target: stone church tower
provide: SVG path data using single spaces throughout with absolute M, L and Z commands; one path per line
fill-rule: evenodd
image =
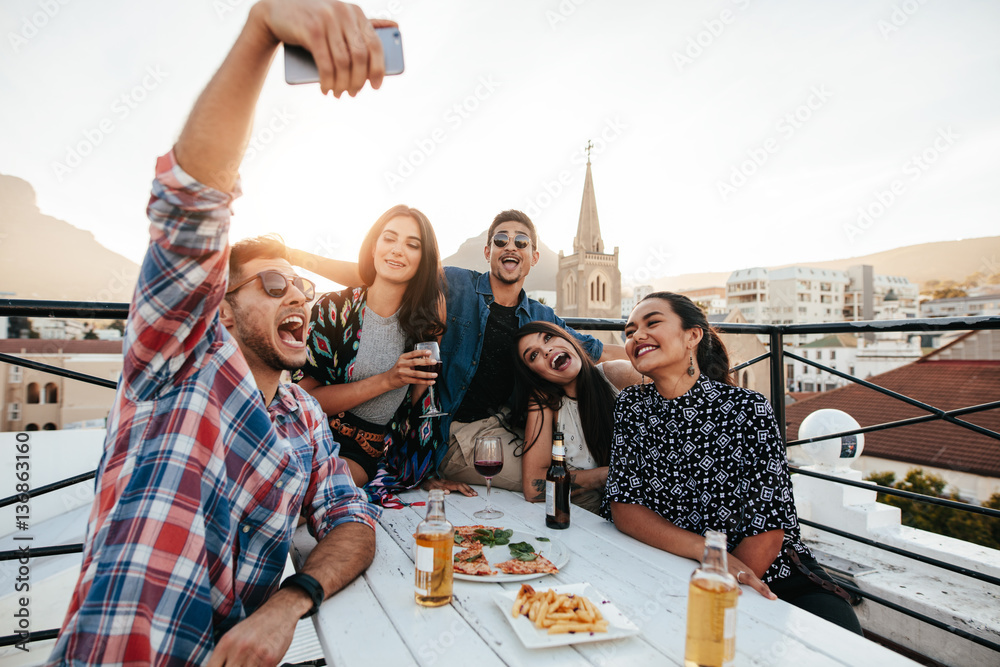
M 588 158 L 584 188 L 577 233 L 573 243 L 573 254 L 566 256 L 560 251 L 556 282 L 557 292 L 556 312 L 563 317 L 613 318 L 618 320 L 621 316 L 621 273 L 619 267 L 619 247 L 615 247 L 613 253 L 606 253 L 600 229 L 589 153 L 592 146 L 588 145 Z

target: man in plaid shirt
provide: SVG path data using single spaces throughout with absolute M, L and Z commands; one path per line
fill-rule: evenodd
M 257 98 L 279 41 L 303 45 L 316 56 L 324 92 L 356 94 L 367 80 L 378 88 L 383 74 L 383 55 L 374 29 L 358 8 L 325 0 L 267 0 L 255 6 L 233 49 L 196 104 L 173 151 L 159 159 L 149 207 L 151 238 L 128 321 L 123 372 L 111 417 L 84 549 L 81 575 L 50 663 L 76 665 L 275 665 L 288 649 L 297 621 L 360 574 L 374 558 L 376 509 L 353 484 L 318 403 L 295 385 L 280 384 L 281 371 L 300 367 L 306 360 L 307 305 L 314 287 L 296 276 L 279 241 L 257 239 L 227 247 L 230 205 L 239 192 L 237 171 L 249 136 Z M 319 541 L 300 573 L 278 588 L 293 531 L 301 514 Z

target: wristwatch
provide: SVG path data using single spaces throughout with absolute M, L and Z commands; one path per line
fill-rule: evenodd
M 319 581 L 310 575 L 303 573 L 296 573 L 285 579 L 279 586 L 279 590 L 291 586 L 301 589 L 309 595 L 312 600 L 312 606 L 310 610 L 302 616 L 303 619 L 315 614 L 325 598 L 324 590 Z

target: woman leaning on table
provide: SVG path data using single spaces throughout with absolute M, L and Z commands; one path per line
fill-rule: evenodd
M 697 560 L 702 557 L 706 530 L 725 531 L 729 544 L 728 568 L 741 584 L 747 584 L 769 599 L 779 598 L 859 634 L 861 627 L 843 589 L 837 589 L 801 540 L 782 438 L 770 405 L 761 394 L 734 386 L 729 377 L 729 358 L 724 346 L 700 309 L 688 297 L 666 292 L 649 294 L 633 309 L 625 328 L 626 352 L 635 369 L 653 382 L 624 389 L 616 402 L 614 435 L 603 513 L 614 521 L 619 530 L 646 543 L 678 555 Z

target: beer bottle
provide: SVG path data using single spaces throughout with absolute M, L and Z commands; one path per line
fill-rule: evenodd
M 709 530 L 705 537 L 705 547 L 701 565 L 692 575 L 689 586 L 685 656 L 685 667 L 725 667 L 733 664 L 735 655 L 736 610 L 739 587 L 735 578 L 728 572 L 727 565 L 726 534 Z
M 570 476 L 565 464 L 565 447 L 562 433 L 556 431 L 553 435 L 552 450 L 552 461 L 546 475 L 546 526 L 550 528 L 563 529 L 568 528 L 570 523 Z
M 415 600 L 419 605 L 433 607 L 447 604 L 452 600 L 453 582 L 453 563 L 454 527 L 445 517 L 444 492 L 441 488 L 429 491 L 426 518 L 417 526 L 416 533 L 415 574 Z

